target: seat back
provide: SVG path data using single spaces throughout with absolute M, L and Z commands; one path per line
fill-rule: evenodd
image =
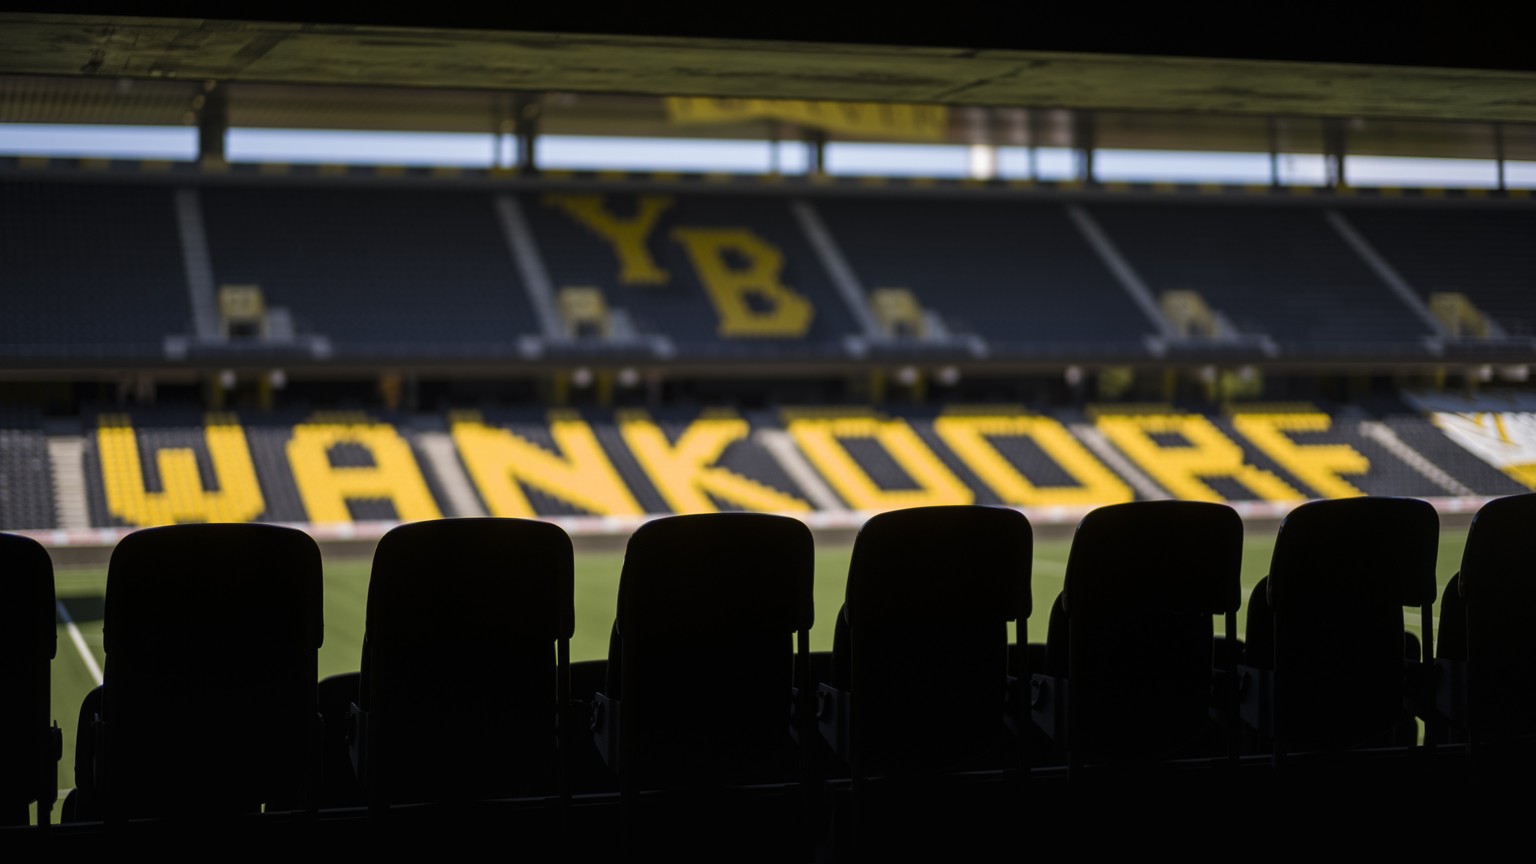
M 813 541 L 806 524 L 788 517 L 745 513 L 719 513 L 662 518 L 643 524 L 629 540 L 621 574 L 607 696 L 622 700 L 622 721 L 619 726 L 620 772 L 626 786 L 706 786 L 750 780 L 754 771 L 789 747 L 795 640 L 806 637 L 813 622 Z
M 1214 653 L 1213 616 L 1234 614 L 1239 607 L 1243 525 L 1235 510 L 1223 504 L 1183 501 L 1142 501 L 1102 507 L 1090 512 L 1079 524 L 1071 545 L 1061 603 L 1067 630 L 1067 676 L 1070 682 L 1068 746 L 1076 758 L 1139 759 L 1171 755 L 1197 740 L 1208 728 Z M 1063 638 L 1052 629 L 1048 650 L 1056 664 Z
M 846 680 L 833 682 L 852 694 L 850 746 L 855 770 L 864 773 L 927 772 L 957 766 L 995 746 L 1004 727 L 1008 665 L 1008 621 L 1026 621 L 1031 611 L 1030 583 L 1033 530 L 1023 514 L 1011 509 L 977 506 L 931 506 L 880 513 L 867 521 L 856 537 L 842 613 L 847 632 L 846 656 L 834 657 L 834 667 L 846 670 Z
M 574 632 L 574 566 L 571 538 L 555 524 L 525 519 L 467 518 L 402 524 L 385 535 L 376 549 L 368 592 L 366 629 L 358 703 L 369 725 L 358 767 L 374 801 L 437 801 L 522 794 L 552 789 L 556 764 L 557 650 Z
M 1355 747 L 1390 729 L 1403 713 L 1404 606 L 1430 608 L 1436 596 L 1435 569 L 1439 529 L 1437 512 L 1427 502 L 1406 498 L 1360 497 L 1307 503 L 1296 508 L 1282 522 L 1273 552 L 1267 592 L 1273 623 L 1274 729 L 1280 749 Z
M 1536 607 L 1536 492 L 1494 500 L 1484 505 L 1474 517 L 1465 546 L 1459 580 L 1460 596 L 1465 612 L 1465 658 L 1467 662 L 1467 721 L 1472 741 L 1492 741 L 1536 732 L 1536 641 L 1531 634 L 1526 610 Z M 1442 639 L 1451 632 L 1443 625 Z
M 104 614 L 105 670 L 99 776 L 107 810 L 112 817 L 250 811 L 265 803 L 302 801 L 308 790 L 317 729 L 317 655 L 322 641 L 321 558 L 311 537 L 294 529 L 261 524 L 194 524 L 145 529 L 124 537 L 113 551 L 109 567 Z
M 56 653 L 56 615 L 52 559 L 38 542 L 18 535 L 0 534 L 0 693 L 6 694 L 0 701 L 0 824 L 27 820 L 26 807 L 36 800 L 51 804 L 56 795 L 56 757 L 52 752 L 50 688 L 50 664 Z

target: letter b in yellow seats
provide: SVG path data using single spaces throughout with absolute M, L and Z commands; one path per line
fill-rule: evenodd
M 686 251 L 720 319 L 718 334 L 723 337 L 782 338 L 801 338 L 811 326 L 814 311 L 810 302 L 781 282 L 783 255 L 780 250 L 745 228 L 677 228 L 671 235 Z M 733 267 L 728 261 L 732 257 L 745 261 L 745 266 Z

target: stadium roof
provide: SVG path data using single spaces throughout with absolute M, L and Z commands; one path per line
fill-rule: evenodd
M 1232 10 L 1198 8 L 1043 10 L 1033 3 L 1002 10 L 961 2 L 909 17 L 780 4 L 718 8 L 711 14 L 665 5 L 599 13 L 559 4 L 501 4 L 470 11 L 433 4 L 10 3 L 0 14 L 0 73 L 98 78 L 209 80 L 273 84 L 359 84 L 427 88 L 888 101 L 1166 112 L 1536 122 L 1536 56 L 1527 50 L 1519 23 L 1463 3 L 1426 2 L 1386 15 L 1338 9 L 1251 10 L 1267 17 L 1240 33 L 1211 38 L 1209 21 L 1231 21 Z M 197 17 L 213 10 L 227 21 Z

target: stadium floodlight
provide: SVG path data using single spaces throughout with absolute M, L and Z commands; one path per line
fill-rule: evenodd
M 221 389 L 226 390 L 232 390 L 236 386 L 237 380 L 235 371 L 231 369 L 225 369 L 220 372 L 218 376 L 218 382 Z
M 640 373 L 634 367 L 625 367 L 620 369 L 617 375 L 617 383 L 624 388 L 632 388 L 636 386 L 640 383 Z
M 935 377 L 938 383 L 942 385 L 948 387 L 956 385 L 959 381 L 961 376 L 957 367 L 953 366 L 944 366 L 938 370 Z
M 280 369 L 272 369 L 268 375 L 268 382 L 273 389 L 280 390 L 285 388 L 287 382 L 285 370 Z
M 913 386 L 918 382 L 920 375 L 917 369 L 911 366 L 903 366 L 898 369 L 896 373 L 896 379 L 899 384 L 906 387 Z
M 592 371 L 586 367 L 578 367 L 571 373 L 571 383 L 578 388 L 586 388 L 590 386 L 594 379 Z

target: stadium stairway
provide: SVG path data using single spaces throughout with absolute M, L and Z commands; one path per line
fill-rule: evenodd
M 83 445 L 79 436 L 50 435 L 47 440 L 47 444 L 57 512 L 57 527 L 67 530 L 90 528 L 89 510 L 82 466 L 83 454 Z

